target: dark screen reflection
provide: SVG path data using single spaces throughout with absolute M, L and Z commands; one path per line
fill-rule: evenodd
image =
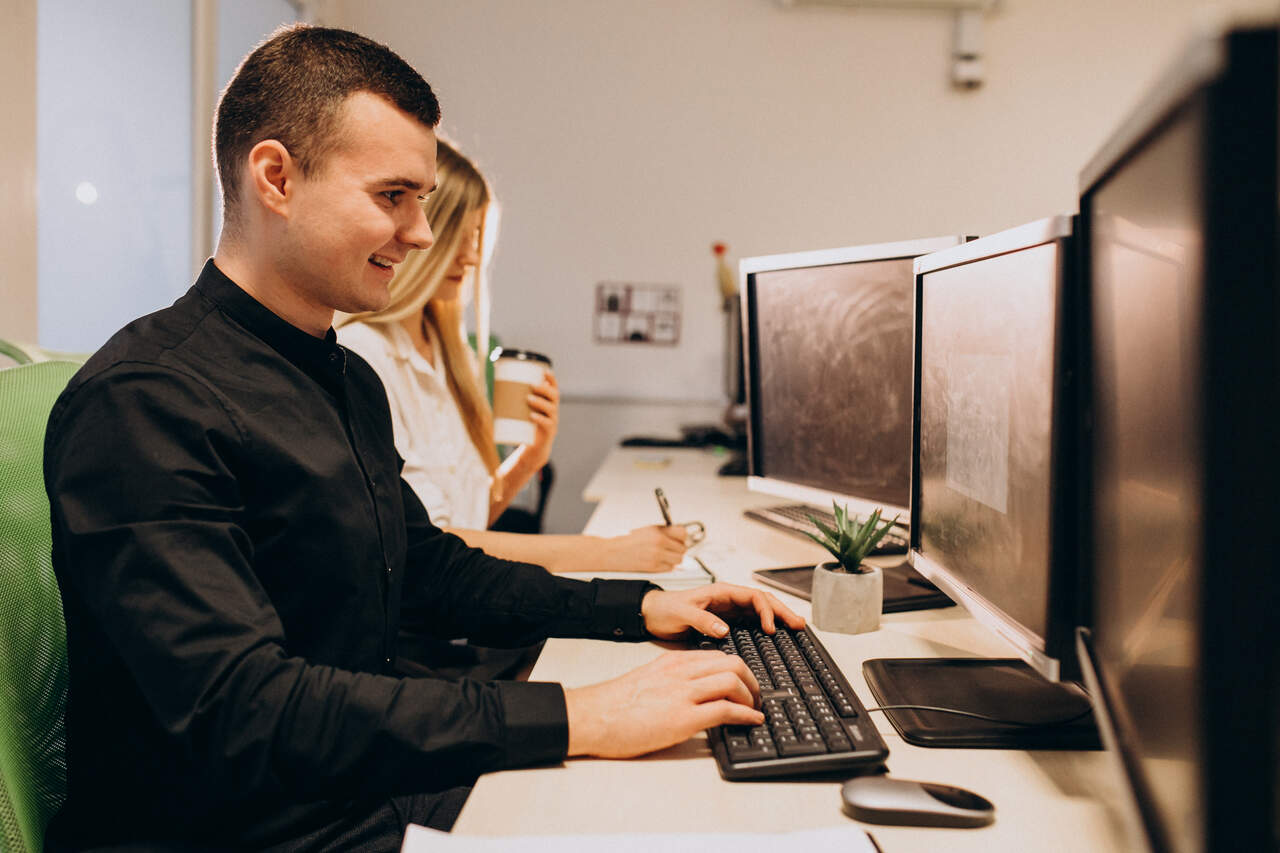
M 758 458 L 760 475 L 903 508 L 909 501 L 913 259 L 908 258 L 756 273 L 755 280 L 755 310 L 757 337 L 754 368 L 759 378 Z
M 1050 478 L 1055 306 L 1059 246 L 1048 244 L 924 275 L 921 298 L 920 502 L 918 520 L 921 532 L 920 551 L 1043 640 L 1046 628 L 1049 581 Z
M 1193 164 L 1199 162 L 1196 115 L 1187 114 L 1144 149 L 1095 193 L 1092 259 L 1095 384 L 1095 635 L 1102 668 L 1117 690 L 1122 707 L 1111 710 L 1124 740 L 1136 750 L 1159 817 L 1176 849 L 1194 849 L 1193 839 L 1201 838 L 1202 817 L 1195 773 L 1200 745 L 1196 739 L 1197 619 L 1201 513 L 1195 389 L 1199 359 L 1196 305 L 1200 297 L 1200 207 Z

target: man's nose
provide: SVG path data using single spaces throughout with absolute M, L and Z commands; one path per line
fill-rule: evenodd
M 424 211 L 420 205 L 414 204 L 412 217 L 400 233 L 399 238 L 402 242 L 420 250 L 428 249 L 434 242 L 434 236 Z

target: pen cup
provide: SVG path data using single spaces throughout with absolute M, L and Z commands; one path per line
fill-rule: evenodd
M 493 406 L 495 443 L 512 445 L 529 444 L 534 440 L 535 430 L 528 401 L 531 387 L 542 382 L 551 366 L 550 358 L 542 354 L 526 350 L 498 347 L 489 358 L 494 363 L 494 391 Z

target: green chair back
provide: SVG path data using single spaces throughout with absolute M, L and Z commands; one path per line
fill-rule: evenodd
M 14 365 L 31 363 L 33 360 L 27 352 L 17 345 L 4 340 L 0 340 L 0 368 L 6 368 Z
M 42 465 L 45 428 L 53 402 L 80 365 L 74 362 L 48 361 L 0 369 L 0 848 L 7 853 L 41 852 L 45 825 L 65 797 L 66 775 L 64 715 L 68 683 L 65 628 L 59 591 L 51 564 L 50 510 L 44 487 Z

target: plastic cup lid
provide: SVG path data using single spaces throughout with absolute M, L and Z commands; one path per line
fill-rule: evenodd
M 528 350 L 503 347 L 496 347 L 490 355 L 490 360 L 495 362 L 503 358 L 513 358 L 519 360 L 534 361 L 544 363 L 548 365 L 552 363 L 550 358 L 543 354 Z

